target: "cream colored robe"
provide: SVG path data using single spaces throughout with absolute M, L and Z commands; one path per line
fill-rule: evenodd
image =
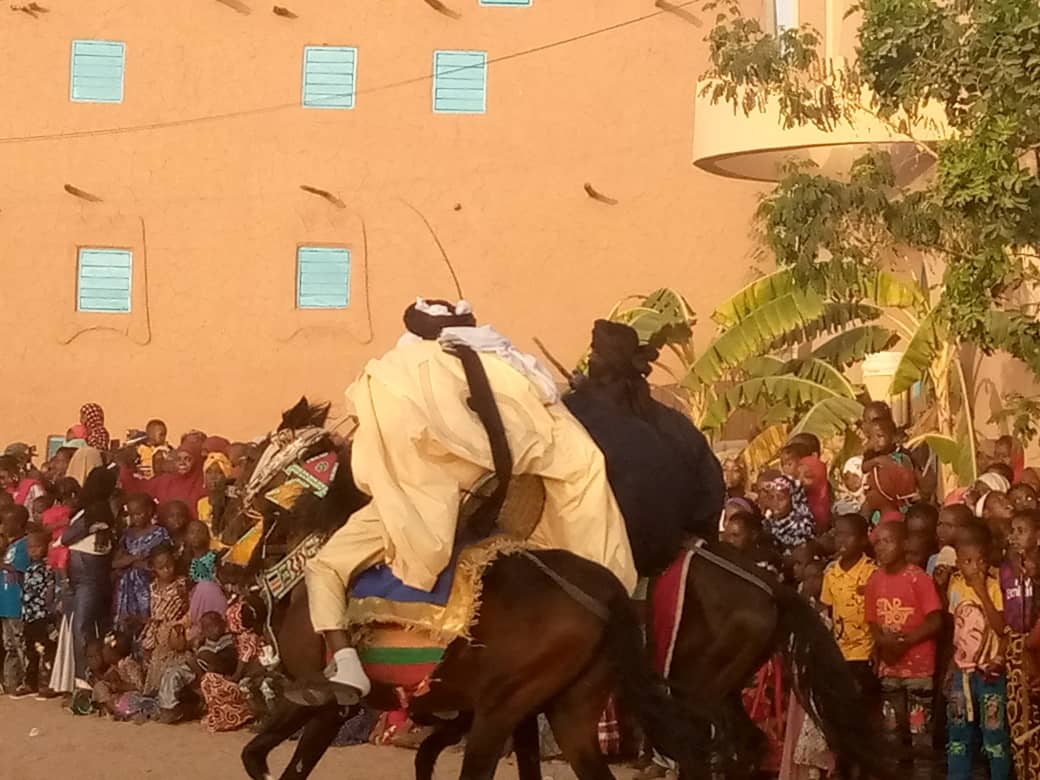
M 470 394 L 461 362 L 432 341 L 400 345 L 366 366 L 363 375 L 346 391 L 359 419 L 351 456 L 357 485 L 374 499 L 342 529 L 346 533 L 355 520 L 380 522 L 384 536 L 386 560 L 398 578 L 411 587 L 428 590 L 449 563 L 462 493 L 494 467 L 487 434 L 476 414 L 465 403 Z M 565 549 L 607 567 L 632 593 L 637 577 L 622 517 L 609 485 L 603 456 L 587 432 L 560 402 L 546 406 L 531 381 L 495 355 L 480 353 L 508 435 L 516 473 L 542 476 L 546 491 L 545 510 L 531 541 L 539 547 Z M 357 561 L 342 562 L 353 569 Z M 354 573 L 347 570 L 344 582 Z

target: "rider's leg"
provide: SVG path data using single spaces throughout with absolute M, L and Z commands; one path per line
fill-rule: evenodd
M 334 669 L 330 677 L 331 682 L 355 688 L 363 697 L 369 692 L 371 686 L 356 652 L 350 645 L 347 630 L 347 590 L 353 578 L 364 569 L 385 559 L 386 548 L 382 525 L 371 504 L 353 515 L 346 525 L 334 534 L 308 563 L 306 571 L 306 582 L 311 621 L 315 631 L 323 635 L 334 661 Z

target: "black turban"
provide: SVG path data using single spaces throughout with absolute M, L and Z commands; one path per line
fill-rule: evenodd
M 436 340 L 439 336 L 442 329 L 452 327 L 476 327 L 476 319 L 470 310 L 463 313 L 456 313 L 457 309 L 456 305 L 444 300 L 431 299 L 424 302 L 429 306 L 443 306 L 451 314 L 441 315 L 430 314 L 420 310 L 414 302 L 405 311 L 403 319 L 405 326 L 409 332 L 425 340 Z
M 620 377 L 633 376 L 647 377 L 652 369 L 652 364 L 659 354 L 657 349 L 649 345 L 641 346 L 637 332 L 630 326 L 605 320 L 597 320 L 594 324 L 592 339 L 592 352 L 596 367 L 606 369 L 611 375 Z

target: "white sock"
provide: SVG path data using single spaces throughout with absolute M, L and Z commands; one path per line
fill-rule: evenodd
M 333 657 L 335 664 L 335 670 L 329 679 L 334 682 L 345 684 L 358 690 L 362 697 L 367 696 L 371 689 L 371 683 L 364 671 L 358 655 L 354 648 L 345 648 L 336 652 Z

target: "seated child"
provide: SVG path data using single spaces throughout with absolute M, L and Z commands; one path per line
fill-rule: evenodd
M 257 689 L 263 685 L 263 678 L 268 676 L 260 661 L 262 639 L 257 630 L 259 621 L 257 607 L 248 597 L 236 599 L 228 608 L 226 619 L 228 629 L 234 638 L 237 661 L 236 669 L 230 676 L 211 671 L 203 675 L 200 684 L 205 704 L 206 714 L 203 719 L 203 725 L 211 732 L 236 730 L 254 718 L 253 706 Z M 265 700 L 264 707 L 258 714 L 262 717 L 267 716 Z M 253 703 L 246 695 L 245 690 L 249 690 L 254 696 Z M 219 613 L 207 613 L 211 619 Z M 247 683 L 246 677 L 255 678 Z
M 96 706 L 114 717 L 126 716 L 127 694 L 140 694 L 144 685 L 144 675 L 140 664 L 132 655 L 132 639 L 129 634 L 121 632 L 112 632 L 105 636 L 102 653 L 107 668 L 93 687 L 93 700 Z
M 152 551 L 150 561 L 153 577 L 150 587 L 150 617 L 141 633 L 141 646 L 147 657 L 149 666 L 145 689 L 149 693 L 157 690 L 163 670 L 167 664 L 181 660 L 176 656 L 183 652 L 183 648 L 179 651 L 174 648 L 174 638 L 177 633 L 184 634 L 189 622 L 189 591 L 187 579 L 178 575 L 173 554 L 168 548 L 160 547 Z
M 183 663 L 167 667 L 162 675 L 159 689 L 158 702 L 160 709 L 160 720 L 165 723 L 175 723 L 185 717 L 182 694 L 204 675 L 210 673 L 225 676 L 233 675 L 238 667 L 238 657 L 233 636 L 228 632 L 224 617 L 216 612 L 209 612 L 202 616 L 200 627 L 201 641 L 195 655 Z

